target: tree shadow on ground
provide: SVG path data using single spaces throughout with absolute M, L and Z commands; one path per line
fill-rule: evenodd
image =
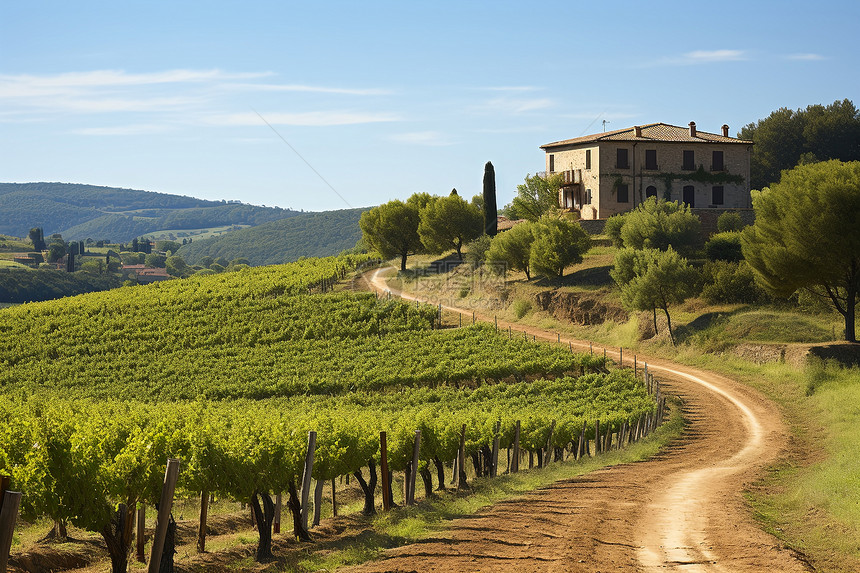
M 676 326 L 673 330 L 674 337 L 676 343 L 680 343 L 717 325 L 728 321 L 730 317 L 739 313 L 747 310 L 744 306 L 730 311 L 722 311 L 705 313 L 697 317 L 689 323 Z
M 610 276 L 611 265 L 606 266 L 592 267 L 578 270 L 561 277 L 541 277 L 534 280 L 535 285 L 554 288 L 575 286 L 582 287 L 606 287 L 612 285 L 612 280 Z

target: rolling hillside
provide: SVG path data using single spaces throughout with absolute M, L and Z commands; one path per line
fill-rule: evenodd
M 253 265 L 277 264 L 295 261 L 301 257 L 320 257 L 332 255 L 353 247 L 362 235 L 357 222 L 366 208 L 297 214 L 289 218 L 231 232 L 221 237 L 196 241 L 182 247 L 178 252 L 189 264 L 197 264 L 202 257 L 234 259 L 245 258 Z
M 203 200 L 190 197 L 145 191 L 77 184 L 57 183 L 0 183 L 0 233 L 26 238 L 31 227 L 42 227 L 46 236 L 60 232 L 66 240 L 105 239 L 120 242 L 165 229 L 199 229 L 228 225 L 257 225 L 298 215 L 294 210 Z

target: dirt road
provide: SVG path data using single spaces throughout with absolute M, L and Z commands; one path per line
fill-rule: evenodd
M 719 375 L 663 361 L 648 359 L 648 366 L 662 381 L 666 391 L 681 398 L 689 425 L 682 439 L 648 461 L 605 469 L 580 478 L 571 479 L 511 501 L 494 505 L 474 517 L 457 520 L 439 537 L 388 551 L 382 560 L 354 569 L 361 572 L 428 571 L 464 572 L 469 571 L 571 571 L 798 572 L 811 570 L 799 555 L 780 547 L 778 540 L 758 529 L 742 497 L 743 490 L 787 445 L 787 432 L 776 406 L 747 387 Z M 373 287 L 381 291 L 389 290 L 379 270 L 369 277 Z M 527 327 L 528 333 L 556 341 L 555 333 Z M 570 340 L 573 345 L 588 347 L 588 343 Z M 617 360 L 617 353 L 610 349 L 607 353 Z

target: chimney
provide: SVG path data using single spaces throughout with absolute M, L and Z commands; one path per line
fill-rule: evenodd
M 697 135 L 695 122 L 690 122 L 689 125 L 689 132 L 691 137 L 696 137 Z
M 641 126 L 634 126 L 635 137 L 637 138 L 641 138 L 642 136 L 642 130 Z
M 722 125 L 722 135 L 725 137 L 729 137 L 729 127 L 727 124 L 723 124 L 725 125 Z

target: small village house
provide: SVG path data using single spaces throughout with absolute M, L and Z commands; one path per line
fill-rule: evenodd
M 749 179 L 752 142 L 728 136 L 729 127 L 723 124 L 721 135 L 697 130 L 695 122 L 691 122 L 687 128 L 660 123 L 638 126 L 560 141 L 541 146 L 546 155 L 546 175 L 561 174 L 564 181 L 559 192 L 559 206 L 565 210 L 578 213 L 581 219 L 603 219 L 632 209 L 651 196 L 687 203 L 691 208 L 712 210 L 747 209 L 751 207 Z

